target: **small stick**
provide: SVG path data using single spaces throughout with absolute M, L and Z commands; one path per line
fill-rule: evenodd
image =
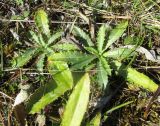
M 148 104 L 144 113 L 144 118 L 147 119 L 149 111 L 154 100 L 159 96 L 160 92 L 160 85 L 152 97 Z
M 128 15 L 126 16 L 115 16 L 117 15 L 109 16 L 103 15 L 102 18 L 107 19 L 132 19 L 132 17 Z

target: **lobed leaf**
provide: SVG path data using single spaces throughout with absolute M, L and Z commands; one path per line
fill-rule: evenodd
M 85 48 L 88 52 L 97 56 L 99 56 L 99 54 L 97 50 L 92 47 L 85 47 Z
M 72 34 L 83 39 L 83 41 L 84 39 L 86 43 L 82 43 L 86 46 L 94 46 L 94 45 L 91 39 L 88 34 L 83 31 L 83 30 L 76 26 L 74 26 L 73 29 L 72 33 L 74 33 Z
M 37 26 L 40 31 L 41 32 L 45 34 L 45 35 L 49 37 L 50 35 L 49 23 L 47 14 L 46 13 L 44 10 L 41 9 L 39 10 L 35 13 L 34 19 Z
M 89 100 L 90 88 L 90 82 L 89 75 L 86 73 L 80 80 L 77 84 L 69 98 L 69 99 L 65 108 L 64 114 L 62 120 L 61 126 L 80 126 L 84 115 L 86 111 Z
M 100 60 L 97 65 L 97 75 L 98 83 L 101 88 L 105 89 L 108 83 L 108 74 L 103 66 L 102 62 Z
M 110 74 L 111 76 L 111 70 L 110 65 L 109 65 L 107 60 L 105 58 L 101 57 L 100 59 L 101 63 L 103 66 L 103 67 L 109 76 Z
M 22 67 L 28 63 L 30 59 L 36 55 L 37 52 L 38 54 L 38 50 L 36 49 L 31 48 L 29 49 L 28 49 L 23 53 L 19 56 L 15 58 L 14 59 L 12 64 L 12 67 L 16 68 L 15 67 L 17 68 Z
M 56 42 L 54 41 L 61 37 L 63 32 L 58 32 L 54 34 L 49 38 L 47 45 L 49 45 L 53 43 L 54 42 Z
M 109 57 L 115 59 L 123 59 L 133 55 L 134 53 L 135 55 L 135 51 L 133 49 L 123 48 L 115 48 L 117 49 L 110 50 L 104 53 L 103 56 L 105 57 Z
M 43 34 L 39 34 L 39 40 L 41 47 L 46 47 L 47 45 L 42 35 Z
M 72 69 L 81 69 L 86 66 L 97 57 L 94 57 L 96 56 L 84 54 L 79 52 L 75 52 L 69 51 L 71 52 L 56 53 L 53 54 L 48 57 L 48 60 L 51 61 L 64 61 L 70 63 L 72 65 Z
M 109 35 L 108 41 L 105 49 L 106 49 L 111 45 L 122 36 L 122 35 L 126 29 L 128 25 L 128 21 L 124 21 L 126 22 L 123 22 L 119 24 L 112 30 L 111 31 Z
M 32 41 L 33 39 L 36 44 L 37 45 L 41 45 L 40 40 L 39 42 L 39 37 L 32 31 L 30 31 L 30 32 L 32 39 Z
M 44 63 L 45 58 L 46 54 L 44 54 L 46 53 L 42 54 L 39 56 L 36 66 L 37 64 L 37 68 L 41 73 L 43 71 Z
M 99 29 L 97 36 L 97 48 L 99 52 L 100 53 L 101 53 L 104 45 L 105 37 L 105 33 L 107 28 L 106 25 L 102 25 Z
M 72 64 L 71 68 L 72 70 L 83 69 L 83 68 L 88 66 L 90 62 L 91 63 L 95 58 L 96 57 L 87 57 L 89 58 L 85 57 L 86 58 L 82 59 L 77 62 L 73 64 Z

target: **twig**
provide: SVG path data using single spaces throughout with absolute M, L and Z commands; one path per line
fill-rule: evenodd
M 113 15 L 111 16 L 103 15 L 102 18 L 109 19 L 132 19 L 132 17 L 128 15 L 124 16 L 119 16 Z
M 144 113 L 144 118 L 147 119 L 149 112 L 150 109 L 155 99 L 159 96 L 160 92 L 160 85 L 157 90 L 152 97 L 148 104 Z
M 6 97 L 12 100 L 13 102 L 14 100 L 14 99 L 6 94 L 0 91 L 0 93 L 1 95 Z
M 72 23 L 79 24 L 89 24 L 86 22 L 79 22 L 69 21 L 71 22 L 67 21 L 58 21 L 54 20 L 56 21 L 51 21 L 51 23 L 56 24 L 74 24 Z M 5 22 L 23 22 L 30 23 L 34 23 L 34 20 L 16 20 L 4 19 L 0 18 L 0 21 Z M 105 24 L 107 23 L 102 23 L 99 22 L 95 24 L 102 25 L 100 24 Z

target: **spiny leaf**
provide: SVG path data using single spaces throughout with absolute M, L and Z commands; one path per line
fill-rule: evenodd
M 38 53 L 38 50 L 36 49 L 30 48 L 32 49 L 27 49 L 24 53 L 17 57 L 13 60 L 13 64 L 12 67 L 17 67 L 18 68 L 23 66 L 28 63 L 31 58 L 35 56 L 36 53 Z
M 126 58 L 130 56 L 134 56 L 132 55 L 135 54 L 135 51 L 131 49 L 123 48 L 115 48 L 117 49 L 110 50 L 104 53 L 103 55 L 104 57 L 108 57 L 116 59 L 122 59 Z
M 158 86 L 155 82 L 154 82 L 147 76 L 142 73 L 139 72 L 133 68 L 129 67 L 126 66 L 121 64 L 121 63 L 117 61 L 113 61 L 115 62 L 112 62 L 112 67 L 119 73 L 117 74 L 123 77 L 128 81 L 133 84 L 139 87 L 141 87 L 152 92 L 155 92 L 157 90 Z
M 99 29 L 97 36 L 97 48 L 99 52 L 100 53 L 101 53 L 104 45 L 105 37 L 105 33 L 107 28 L 106 25 L 102 25 Z
M 48 22 L 49 24 L 48 17 L 45 11 L 40 9 L 41 10 L 38 10 L 35 14 L 34 19 L 37 26 L 41 32 L 45 34 L 45 35 L 49 37 L 50 35 L 49 25 Z
M 103 66 L 102 62 L 100 60 L 97 65 L 97 75 L 98 83 L 101 88 L 105 89 L 108 83 L 108 74 Z
M 45 42 L 43 37 L 42 34 L 39 34 L 39 41 L 42 48 L 42 46 L 46 47 L 47 46 L 46 42 Z
M 86 42 L 87 43 L 82 43 L 86 46 L 94 46 L 93 41 L 92 43 L 91 39 L 88 34 L 83 31 L 83 30 L 76 26 L 74 26 L 73 29 L 72 33 L 76 36 L 81 38 L 85 40 Z
M 35 43 L 36 41 L 36 45 L 39 45 L 37 46 L 41 45 L 41 44 L 37 35 L 32 31 L 30 31 L 31 36 L 34 41 Z
M 89 102 L 90 86 L 90 82 L 89 75 L 86 73 L 80 80 L 77 84 L 69 98 L 67 105 L 66 105 L 64 114 L 62 120 L 61 126 L 80 126 L 81 123 L 84 115 L 86 111 L 88 102 Z
M 72 69 L 80 69 L 86 66 L 93 60 L 96 58 L 95 56 L 91 55 L 84 54 L 79 52 L 75 52 L 69 51 L 70 52 L 56 53 L 55 53 L 49 56 L 48 60 L 51 61 L 64 61 L 72 64 Z
M 90 58 L 85 57 L 86 59 L 79 60 L 78 62 L 74 63 L 71 67 L 72 70 L 83 69 L 83 68 L 88 66 L 90 62 L 91 63 L 95 58 L 96 57 L 88 57 Z
M 68 90 L 72 88 L 73 84 L 73 81 L 71 73 L 69 69 L 68 70 L 68 65 L 64 62 L 58 61 L 60 62 L 56 61 L 58 62 L 50 62 L 49 65 L 49 72 L 52 74 L 53 78 L 55 81 L 52 80 L 47 84 L 38 88 L 35 92 L 30 98 L 27 104 L 27 111 L 31 114 L 37 113 L 38 112 L 42 109 L 48 104 L 52 102 L 62 95 Z
M 68 51 L 66 52 L 54 53 L 49 56 L 48 59 L 50 61 L 63 61 L 73 63 L 73 64 L 79 61 L 80 59 L 81 61 L 84 57 L 86 59 L 90 57 L 94 57 L 92 55 L 88 55 L 80 52 L 74 51 Z
M 46 54 L 44 53 L 45 54 L 41 54 L 38 59 L 38 61 L 36 65 L 37 65 L 37 69 L 42 72 L 43 70 L 44 65 L 44 61 Z
M 100 60 L 103 66 L 103 67 L 106 71 L 108 75 L 111 75 L 111 70 L 110 66 L 106 60 L 105 58 L 101 57 Z
M 119 24 L 110 32 L 107 44 L 105 49 L 106 49 L 111 45 L 122 36 L 122 35 L 126 29 L 128 25 L 128 22 L 126 21 L 124 22 L 123 22 Z
M 79 49 L 76 45 L 69 43 L 64 43 L 60 44 L 57 44 L 52 46 L 52 47 L 54 50 L 58 50 L 59 52 L 59 50 L 64 51 L 70 51 L 79 50 Z
M 98 51 L 92 47 L 85 47 L 85 48 L 88 52 L 97 56 L 99 55 Z
M 55 40 L 61 37 L 63 32 L 58 32 L 54 34 L 49 38 L 47 45 L 49 45 L 53 43 L 54 41 L 55 43 Z

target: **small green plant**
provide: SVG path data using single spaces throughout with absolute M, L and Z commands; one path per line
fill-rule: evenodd
M 39 113 L 44 107 L 63 95 L 66 91 L 71 90 L 73 87 L 74 83 L 78 82 L 77 83 L 69 99 L 65 109 L 64 116 L 62 120 L 62 126 L 70 125 L 71 126 L 78 126 L 80 125 L 84 115 L 86 111 L 89 100 L 90 88 L 90 81 L 88 73 L 85 73 L 84 76 L 76 81 L 75 82 L 75 78 L 73 78 L 72 73 L 68 66 L 67 62 L 63 61 L 51 61 L 49 60 L 47 65 L 49 73 L 52 75 L 52 78 L 48 83 L 41 86 L 31 95 L 27 101 L 26 107 L 27 113 L 32 114 Z M 54 49 L 57 51 L 62 51 L 62 52 L 67 50 L 69 52 L 73 50 L 77 50 L 78 49 L 75 45 L 69 44 L 56 44 L 52 45 L 55 40 L 59 38 L 62 34 L 62 32 L 59 32 L 53 35 L 50 35 L 50 31 L 48 26 L 48 22 L 46 13 L 42 10 L 40 10 L 36 13 L 35 17 L 35 21 L 40 32 L 37 36 L 34 32 L 30 31 L 31 36 L 35 43 L 34 44 L 33 48 L 27 49 L 26 52 L 21 55 L 15 59 L 16 62 L 15 67 L 21 67 L 25 65 L 33 57 L 40 55 L 38 60 L 37 65 L 38 70 L 42 71 L 43 70 L 43 66 L 44 58 L 50 54 L 54 55 L 55 53 Z M 17 101 L 21 100 L 18 96 L 16 100 Z M 79 106 L 82 106 L 81 111 L 79 111 Z M 22 93 L 21 98 L 24 97 Z M 16 102 L 17 103 L 16 105 L 20 104 Z M 68 115 L 72 115 L 73 116 L 68 116 Z M 21 101 L 19 102 L 23 102 L 25 101 Z M 85 57 L 80 57 L 83 58 Z M 72 110 L 74 111 L 69 111 Z
M 83 49 L 85 50 L 86 54 L 77 52 L 70 52 L 66 54 L 61 53 L 57 54 L 54 54 L 49 57 L 49 60 L 64 60 L 70 62 L 72 65 L 71 69 L 83 69 L 84 67 L 86 68 L 89 66 L 95 67 L 96 65 L 97 71 L 97 77 L 100 88 L 101 86 L 104 90 L 105 89 L 108 83 L 108 76 L 111 76 L 111 71 L 112 71 L 110 66 L 109 63 L 110 57 L 112 58 L 121 58 L 131 53 L 131 51 L 127 49 L 116 49 L 105 52 L 109 49 L 107 48 L 118 39 L 123 33 L 126 28 L 128 23 L 126 22 L 122 22 L 124 23 L 119 24 L 116 28 L 111 31 L 110 32 L 110 27 L 107 25 L 102 25 L 99 30 L 97 36 L 96 43 L 94 43 L 91 39 L 88 34 L 87 34 L 77 26 L 74 26 L 73 31 L 72 33 L 77 37 L 79 37 L 81 41 Z M 109 33 L 108 42 L 105 41 L 106 33 L 106 32 Z M 108 57 L 109 57 L 109 58 L 105 58 Z
M 14 59 L 13 66 L 17 68 L 22 67 L 28 63 L 31 59 L 39 57 L 36 63 L 38 71 L 43 71 L 45 58 L 47 57 L 47 68 L 49 72 L 52 77 L 47 83 L 41 86 L 28 98 L 29 95 L 28 90 L 21 89 L 21 92 L 17 96 L 15 101 L 14 107 L 27 100 L 26 107 L 27 112 L 30 114 L 40 113 L 43 108 L 47 105 L 53 102 L 64 95 L 68 91 L 71 93 L 65 107 L 64 113 L 60 123 L 61 126 L 80 126 L 86 111 L 89 100 L 90 90 L 90 80 L 88 72 L 90 70 L 96 71 L 97 82 L 102 89 L 106 89 L 108 86 L 109 77 L 111 77 L 113 72 L 117 73 L 117 75 L 124 77 L 128 81 L 139 87 L 142 87 L 149 90 L 153 92 L 157 90 L 158 86 L 157 84 L 153 82 L 150 78 L 143 74 L 130 67 L 125 66 L 121 61 L 127 57 L 132 56 L 135 52 L 134 50 L 125 48 L 117 48 L 111 49 L 111 45 L 117 42 L 125 31 L 128 25 L 128 21 L 122 22 L 112 29 L 109 25 L 102 25 L 99 29 L 97 33 L 96 41 L 92 41 L 89 35 L 80 28 L 76 26 L 73 27 L 72 33 L 79 41 L 80 49 L 77 45 L 69 43 L 56 43 L 56 40 L 62 36 L 63 32 L 58 32 L 52 35 L 49 28 L 49 23 L 47 15 L 43 10 L 38 10 L 35 14 L 35 22 L 38 29 L 38 33 L 31 31 L 30 32 L 33 42 L 33 46 L 32 46 L 19 56 Z M 91 122 L 91 124 L 98 125 L 100 124 L 101 115 L 99 112 L 96 117 Z M 75 70 L 79 70 L 83 71 L 83 75 L 78 77 L 78 80 L 75 76 Z M 112 109 L 114 110 L 118 108 Z
M 93 69 L 96 65 L 97 75 L 97 81 L 104 90 L 107 86 L 108 82 L 108 76 L 111 76 L 112 70 L 113 70 L 118 73 L 118 75 L 123 77 L 129 82 L 134 84 L 139 87 L 142 87 L 149 90 L 150 91 L 155 92 L 158 87 L 158 85 L 153 82 L 150 78 L 132 68 L 128 67 L 121 63 L 122 59 L 124 59 L 129 56 L 133 55 L 135 52 L 134 50 L 125 48 L 119 48 L 109 49 L 110 46 L 114 43 L 121 37 L 125 30 L 128 24 L 128 22 L 122 22 L 113 29 L 110 29 L 110 27 L 105 25 L 102 25 L 99 30 L 97 36 L 96 42 L 93 42 L 87 33 L 86 34 L 83 30 L 76 26 L 74 26 L 72 33 L 78 38 L 81 45 L 82 45 L 83 49 L 82 48 L 83 53 L 75 51 L 73 52 L 67 52 L 63 53 L 63 52 L 53 54 L 47 59 L 50 61 L 63 61 L 67 62 L 71 65 L 71 69 L 75 70 L 80 69 L 85 70 L 89 69 Z M 106 33 L 107 30 L 107 41 L 105 41 Z
M 30 98 L 28 101 L 27 106 L 27 111 L 31 114 L 37 113 L 38 112 L 42 109 L 47 105 L 55 100 L 62 95 L 68 90 L 72 89 L 73 85 L 73 79 L 72 74 L 67 64 L 67 63 L 60 61 L 56 61 L 58 62 L 50 62 L 49 65 L 49 71 L 51 74 L 53 79 L 49 82 L 43 86 L 39 87 Z
M 116 28 L 110 31 L 110 27 L 107 25 L 102 25 L 99 29 L 98 33 L 97 34 L 97 38 L 95 43 L 91 41 L 91 38 L 83 31 L 78 27 L 75 26 L 73 29 L 73 32 L 72 32 L 74 35 L 84 39 L 86 43 L 83 43 L 83 46 L 86 51 L 90 54 L 96 56 L 96 57 L 97 77 L 99 85 L 105 89 L 108 83 L 108 76 L 111 76 L 111 70 L 112 72 L 110 65 L 109 66 L 109 61 L 110 59 L 105 57 L 109 57 L 114 58 L 112 57 L 121 58 L 119 57 L 127 53 L 128 53 L 129 50 L 123 49 L 119 49 L 113 50 L 106 52 L 107 49 L 108 51 L 108 47 L 118 39 L 119 39 L 125 30 L 128 24 L 128 22 L 122 22 L 124 23 L 119 24 Z M 108 35 L 109 34 L 108 39 L 107 43 L 105 39 L 106 37 L 106 31 Z M 83 42 L 82 40 L 81 42 Z
M 73 86 L 73 78 L 70 70 L 68 67 L 67 63 L 66 63 L 62 61 L 57 61 L 53 62 L 50 62 L 49 65 L 50 66 L 49 70 L 53 78 L 49 83 L 42 86 L 32 95 L 28 101 L 27 106 L 27 111 L 31 114 L 38 113 L 42 109 L 48 104 L 54 101 L 59 97 L 63 95 L 66 91 L 71 90 Z M 89 100 L 90 88 L 90 83 L 89 74 L 87 73 L 85 73 L 78 81 L 70 96 L 65 109 L 61 124 L 63 126 L 69 126 L 67 125 L 74 126 L 80 126 L 81 123 L 84 115 L 86 111 Z M 81 111 L 78 110 L 81 109 Z M 56 69 L 57 71 L 54 70 Z
M 28 48 L 25 52 L 20 55 L 13 60 L 13 64 L 12 66 L 17 68 L 22 67 L 28 63 L 33 57 L 38 57 L 37 63 L 37 68 L 39 71 L 43 71 L 45 57 L 50 53 L 54 53 L 53 48 L 55 48 L 56 40 L 60 38 L 62 36 L 62 32 L 61 31 L 56 33 L 52 35 L 51 35 L 49 27 L 47 14 L 42 10 L 38 10 L 35 15 L 35 22 L 39 32 L 38 34 L 34 33 L 36 32 L 30 31 L 31 37 L 31 41 L 32 39 L 33 43 L 32 47 Z
M 123 64 L 118 61 L 120 61 L 125 58 L 134 54 L 135 53 L 134 49 L 121 48 L 117 48 L 110 50 L 109 49 L 110 46 L 114 43 L 121 37 L 125 30 L 128 24 L 128 22 L 122 22 L 113 29 L 109 31 L 109 28 L 107 25 L 107 29 L 103 24 L 100 28 L 97 35 L 97 40 L 96 45 L 97 49 L 96 50 L 94 43 L 93 45 L 93 41 L 91 45 L 91 40 L 86 33 L 79 28 L 78 27 L 74 27 L 73 32 L 74 35 L 79 37 L 86 41 L 88 45 L 86 47 L 85 43 L 82 43 L 85 49 L 91 54 L 96 55 L 98 63 L 97 67 L 98 69 L 97 74 L 99 79 L 98 80 L 99 84 L 103 85 L 105 88 L 108 81 L 108 75 L 111 75 L 111 69 L 112 69 L 118 72 L 119 75 L 123 77 L 128 81 L 131 83 L 132 83 L 139 87 L 142 87 L 151 91 L 156 91 L 158 87 L 158 85 L 153 82 L 150 78 L 145 75 L 141 73 L 140 73 L 134 69 L 126 66 Z M 105 41 L 105 32 L 106 30 L 110 32 L 108 32 L 108 41 Z M 138 79 L 141 78 L 141 80 Z M 84 41 L 79 41 L 82 42 Z
M 111 69 L 112 69 L 118 72 L 119 75 L 123 77 L 128 81 L 131 83 L 132 83 L 139 87 L 142 87 L 151 91 L 156 91 L 158 87 L 159 86 L 150 79 L 150 78 L 145 75 L 141 73 L 140 73 L 134 69 L 126 66 L 123 64 L 118 61 L 120 61 L 125 58 L 134 54 L 135 52 L 134 50 L 125 48 L 117 48 L 109 50 L 109 47 L 114 43 L 121 37 L 128 25 L 128 22 L 122 22 L 113 29 L 111 31 L 108 26 L 102 25 L 99 30 L 97 36 L 97 40 L 96 45 L 93 43 L 86 33 L 79 28 L 78 27 L 74 27 L 73 32 L 74 35 L 79 37 L 83 39 L 87 43 L 82 43 L 85 50 L 87 50 L 89 54 L 91 54 L 97 57 L 97 71 L 98 81 L 101 86 L 103 83 L 103 87 L 107 87 L 106 86 L 108 82 L 108 75 L 111 75 Z M 108 32 L 107 41 L 105 41 L 105 33 L 106 29 Z M 79 41 L 82 42 L 84 41 Z

